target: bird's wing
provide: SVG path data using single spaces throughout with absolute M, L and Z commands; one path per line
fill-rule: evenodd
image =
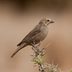
M 28 41 L 29 39 L 30 41 L 30 37 L 31 38 L 42 31 L 40 29 L 41 27 L 41 25 L 39 23 L 30 33 L 25 36 L 25 37 L 17 46 L 21 45 L 23 43 Z

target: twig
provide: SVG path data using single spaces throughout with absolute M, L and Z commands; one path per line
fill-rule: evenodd
M 57 65 L 51 64 L 45 64 L 43 60 L 44 52 L 44 48 L 41 49 L 39 46 L 34 47 L 36 46 L 32 47 L 32 49 L 34 52 L 35 53 L 31 56 L 33 56 L 33 60 L 34 64 L 38 65 L 39 69 L 39 72 L 61 72 L 61 71 L 58 67 Z

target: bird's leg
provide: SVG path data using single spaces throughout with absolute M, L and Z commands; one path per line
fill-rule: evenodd
M 34 51 L 35 53 L 36 51 L 34 46 L 33 45 L 32 48 Z
M 40 46 L 41 43 L 39 42 L 36 46 L 37 51 L 41 51 L 39 50 Z
M 40 49 L 40 44 L 39 42 L 36 46 L 35 44 L 35 49 L 39 52 L 40 51 L 39 47 Z
M 35 53 L 36 51 L 36 46 L 34 44 L 30 44 L 32 45 L 32 49 L 33 49 Z
M 33 41 L 32 46 L 36 49 L 34 50 L 38 50 L 38 45 L 35 44 L 35 41 Z
M 36 47 L 36 48 L 38 52 L 43 54 L 44 48 L 41 49 L 40 46 L 41 42 L 39 42 Z
M 33 44 L 31 44 L 32 46 L 33 51 L 34 49 L 35 55 L 36 56 L 38 56 L 40 51 L 38 50 L 40 49 L 36 48 L 38 47 Z
M 41 42 L 39 42 L 37 46 L 39 47 L 41 44 Z

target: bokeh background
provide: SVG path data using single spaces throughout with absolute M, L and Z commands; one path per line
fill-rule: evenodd
M 48 18 L 52 19 L 56 22 L 55 23 L 49 26 L 49 32 L 47 38 L 42 42 L 41 47 L 44 47 L 46 51 L 46 53 L 45 58 L 46 62 L 51 63 L 58 64 L 61 69 L 65 72 L 70 72 L 68 71 L 72 69 L 72 0 L 0 0 L 0 72 L 36 72 L 38 71 L 36 67 L 35 68 L 33 62 L 32 64 L 32 59 L 31 55 L 33 54 L 31 47 L 27 47 L 22 50 L 12 59 L 10 58 L 11 54 L 15 51 L 17 43 L 19 43 L 25 36 L 27 34 L 34 28 L 34 26 L 38 24 L 39 20 L 45 17 Z

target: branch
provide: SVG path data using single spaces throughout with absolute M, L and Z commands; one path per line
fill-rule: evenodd
M 41 49 L 39 46 L 35 46 L 37 47 L 32 47 L 32 49 L 34 52 L 35 53 L 31 56 L 33 56 L 33 60 L 34 64 L 38 65 L 39 71 L 40 72 L 61 72 L 61 70 L 62 69 L 58 68 L 58 65 L 50 64 L 45 63 L 47 64 L 45 64 L 43 60 L 43 56 L 45 55 L 44 50 L 44 48 Z

